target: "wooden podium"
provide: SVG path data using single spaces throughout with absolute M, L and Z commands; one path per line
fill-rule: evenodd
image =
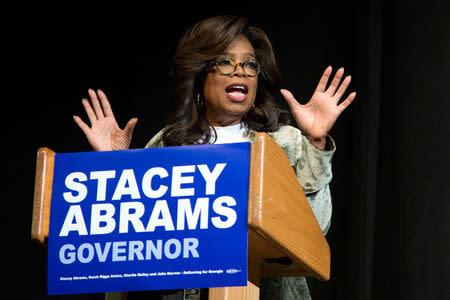
M 209 300 L 259 299 L 259 283 L 261 278 L 267 278 L 293 276 L 313 276 L 322 281 L 328 280 L 330 275 L 330 249 L 303 191 L 283 149 L 270 137 L 264 133 L 259 133 L 252 145 L 250 171 L 248 222 L 248 286 L 241 287 L 209 288 Z M 49 229 L 50 207 L 55 153 L 47 148 L 39 148 L 37 156 L 36 177 L 31 238 L 44 246 L 47 241 Z M 126 299 L 126 293 L 122 293 L 122 299 Z

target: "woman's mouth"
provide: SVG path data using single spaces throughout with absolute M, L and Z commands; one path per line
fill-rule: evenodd
M 225 88 L 225 91 L 228 97 L 233 101 L 242 102 L 246 100 L 247 98 L 248 90 L 248 86 L 245 84 L 239 83 L 235 83 L 230 85 Z

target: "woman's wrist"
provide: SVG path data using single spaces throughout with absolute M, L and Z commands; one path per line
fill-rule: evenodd
M 306 136 L 306 137 L 310 142 L 312 144 L 319 149 L 324 150 L 325 150 L 326 145 L 326 141 L 327 137 L 325 136 L 318 138 L 313 137 L 309 136 Z

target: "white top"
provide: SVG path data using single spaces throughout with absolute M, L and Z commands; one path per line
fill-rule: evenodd
M 250 142 L 250 139 L 248 137 L 248 131 L 243 123 L 239 124 L 222 127 L 214 127 L 217 134 L 217 139 L 214 144 L 239 143 L 237 142 Z M 210 142 L 212 143 L 215 138 L 214 131 L 211 129 L 212 136 Z

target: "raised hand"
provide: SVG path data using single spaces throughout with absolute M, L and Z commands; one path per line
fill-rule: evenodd
M 79 126 L 86 136 L 89 142 L 95 151 L 104 151 L 128 149 L 129 148 L 134 128 L 137 122 L 137 118 L 130 119 L 123 130 L 118 126 L 109 102 L 105 94 L 100 90 L 96 92 L 91 89 L 88 92 L 92 103 L 92 107 L 88 99 L 84 98 L 81 100 L 91 124 L 90 128 L 79 116 L 73 116 L 75 122 Z
M 344 68 L 340 68 L 336 73 L 328 89 L 327 84 L 333 68 L 329 65 L 325 70 L 318 84 L 316 89 L 308 103 L 302 105 L 296 100 L 291 92 L 287 90 L 281 90 L 282 94 L 287 101 L 294 117 L 300 129 L 305 136 L 318 147 L 323 149 L 325 145 L 326 136 L 341 113 L 349 106 L 356 96 L 356 92 L 350 93 L 348 97 L 340 103 L 339 102 L 351 81 L 351 76 L 346 76 L 344 80 L 341 82 L 344 72 Z

